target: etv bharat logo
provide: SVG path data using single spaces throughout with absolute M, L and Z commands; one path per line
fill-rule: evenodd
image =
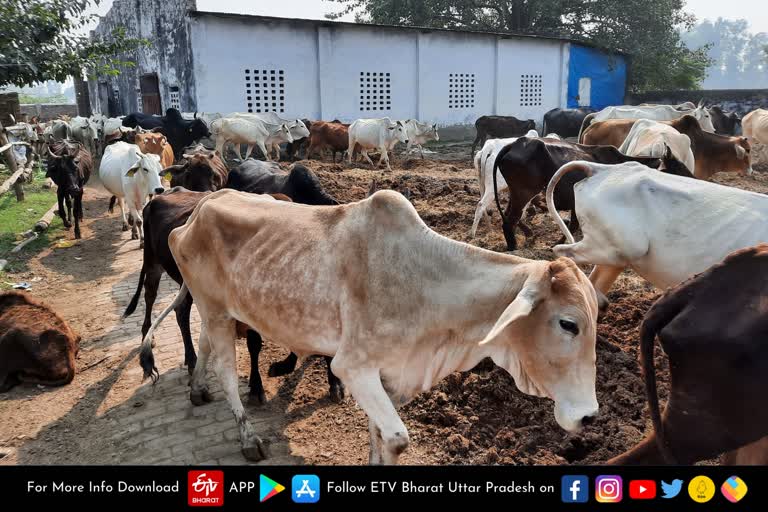
M 224 478 L 223 471 L 214 470 L 188 471 L 188 506 L 223 506 L 224 496 Z

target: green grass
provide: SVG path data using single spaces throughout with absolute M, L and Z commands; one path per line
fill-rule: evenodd
M 17 202 L 13 189 L 0 197 L 0 259 L 5 259 L 9 262 L 4 271 L 0 271 L 0 289 L 8 288 L 6 272 L 18 272 L 26 270 L 26 261 L 41 250 L 63 236 L 65 232 L 61 219 L 56 215 L 51 226 L 34 241 L 25 246 L 19 253 L 10 252 L 21 238 L 20 234 L 32 229 L 34 225 L 56 201 L 56 192 L 50 189 L 44 189 L 42 186 L 45 181 L 45 174 L 43 170 L 37 169 L 35 173 L 33 183 L 24 183 L 25 201 Z M 10 173 L 4 167 L 0 165 L 0 183 L 8 178 Z

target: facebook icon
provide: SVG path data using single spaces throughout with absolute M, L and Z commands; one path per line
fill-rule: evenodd
M 561 498 L 563 503 L 586 503 L 588 500 L 589 491 L 588 484 L 588 476 L 562 476 Z

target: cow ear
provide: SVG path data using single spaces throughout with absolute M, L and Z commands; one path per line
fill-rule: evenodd
M 505 309 L 491 330 L 479 344 L 484 345 L 495 340 L 511 324 L 528 316 L 540 301 L 540 296 L 538 290 L 538 284 L 533 280 L 536 278 L 529 278 L 526 282 L 523 288 L 518 294 L 514 301 Z
M 133 166 L 135 167 L 131 167 L 126 173 L 126 176 L 129 177 L 133 177 L 136 173 L 138 169 L 138 166 Z

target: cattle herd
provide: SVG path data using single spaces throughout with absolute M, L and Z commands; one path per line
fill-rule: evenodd
M 555 261 L 533 260 L 487 250 L 439 235 L 426 225 L 408 199 L 395 191 L 371 189 L 366 199 L 343 205 L 325 191 L 313 172 L 298 162 L 285 172 L 275 160 L 336 156 L 390 169 L 390 156 L 399 142 L 424 154 L 422 144 L 439 139 L 437 125 L 412 120 L 358 119 L 353 122 L 283 119 L 274 114 L 184 114 L 170 108 L 163 117 L 134 113 L 122 118 L 89 117 L 15 124 L 7 129 L 10 139 L 29 149 L 19 157 L 46 156 L 48 175 L 57 186 L 59 215 L 80 239 L 83 188 L 94 173 L 121 209 L 123 231 L 131 230 L 144 254 L 137 287 L 123 317 L 134 314 L 143 291 L 146 304 L 139 361 L 146 378 L 159 379 L 153 356 L 153 332 L 174 309 L 191 378 L 189 399 L 196 407 L 212 400 L 205 378 L 210 354 L 238 427 L 243 456 L 254 461 L 270 456 L 249 420 L 238 392 L 235 338 L 246 338 L 251 361 L 249 403 L 266 402 L 257 362 L 264 338 L 290 348 L 291 355 L 270 367 L 269 376 L 292 373 L 300 356 L 325 355 L 331 399 L 341 401 L 348 392 L 369 417 L 370 463 L 396 464 L 410 437 L 397 409 L 451 373 L 469 370 L 486 357 L 511 374 L 520 392 L 553 400 L 555 421 L 566 431 L 576 432 L 598 415 L 596 358 L 597 318 L 609 306 L 608 292 L 622 271 L 629 268 L 664 293 L 647 313 L 640 329 L 640 354 L 654 432 L 634 448 L 608 462 L 619 464 L 693 463 L 726 453 L 728 463 L 767 462 L 768 414 L 763 393 L 768 386 L 768 346 L 761 341 L 768 328 L 768 196 L 709 182 L 716 172 L 751 173 L 752 143 L 768 144 L 768 111 L 757 109 L 741 119 L 719 108 L 687 103 L 679 105 L 645 105 L 551 110 L 540 123 L 502 116 L 479 117 L 471 152 L 481 191 L 471 231 L 473 238 L 495 202 L 509 251 L 518 249 L 517 227 L 529 238 L 533 233 L 523 220 L 525 208 L 547 210 L 564 238 L 554 247 Z M 26 381 L 60 386 L 73 380 L 79 339 L 51 309 L 19 292 L 0 294 L 0 391 Z M 663 414 L 659 407 L 653 358 L 656 337 L 670 360 L 672 390 Z M 152 322 L 152 310 L 164 272 L 181 286 L 172 303 Z M 189 324 L 193 301 L 202 320 L 196 353 Z M 249 158 L 256 147 L 265 160 Z M 233 144 L 236 159 L 224 159 Z M 571 212 L 567 224 L 558 212 Z M 588 276 L 579 265 L 594 266 Z M 368 152 L 379 152 L 377 165 Z

